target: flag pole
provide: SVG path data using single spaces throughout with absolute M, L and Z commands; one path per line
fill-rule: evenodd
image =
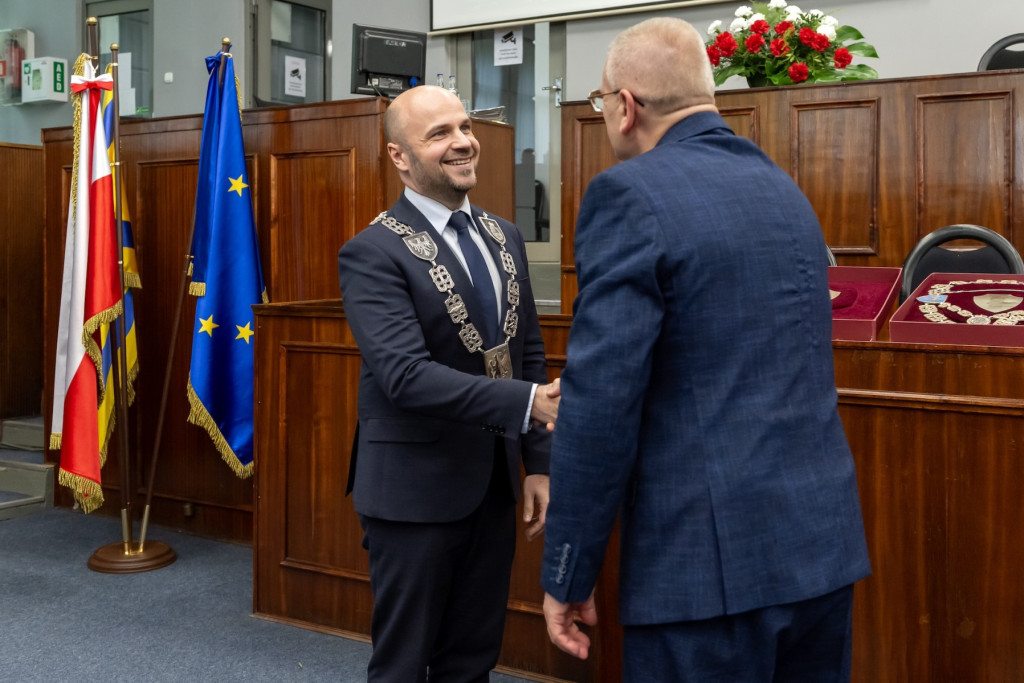
M 140 544 L 145 544 L 151 502 L 160 447 L 170 386 L 175 349 L 179 331 L 192 256 L 191 252 L 195 233 L 195 206 L 194 204 L 192 219 L 182 271 L 175 313 L 170 338 L 160 405 L 157 420 L 153 451 L 148 479 L 140 537 Z M 230 38 L 224 37 L 221 44 L 218 78 L 218 83 L 222 85 L 226 59 L 231 47 Z
M 122 311 L 115 327 L 117 331 L 119 348 L 113 359 L 113 377 L 117 378 L 115 398 L 118 420 L 121 424 L 119 443 L 121 455 L 121 494 L 122 504 L 121 513 L 124 554 L 129 555 L 133 549 L 131 503 L 132 496 L 131 455 L 128 436 L 127 403 L 127 366 L 124 302 L 125 283 L 123 261 L 123 240 L 121 194 L 121 176 L 119 150 L 118 62 L 118 46 L 115 42 L 111 47 L 111 73 L 113 80 L 113 106 L 114 115 L 112 140 L 114 157 L 113 166 L 113 185 L 115 216 L 118 275 L 122 296 Z
M 120 429 L 121 498 L 122 544 L 109 544 L 96 550 L 88 562 L 89 569 L 106 573 L 133 573 L 154 570 L 168 565 L 175 561 L 176 553 L 164 543 L 154 541 L 147 549 L 142 536 L 137 546 L 133 541 L 132 529 L 131 501 L 134 496 L 131 473 L 131 458 L 128 435 L 127 390 L 128 372 L 125 304 L 126 306 L 124 263 L 123 214 L 121 201 L 123 177 L 120 167 L 120 155 L 118 53 L 118 43 L 111 43 L 111 60 L 113 123 L 111 141 L 113 148 L 112 174 L 115 217 L 118 273 L 122 299 L 122 308 L 116 328 L 118 336 L 118 353 L 113 356 L 113 375 L 116 379 L 115 401 Z M 96 18 L 89 17 L 90 54 L 98 61 L 98 40 Z

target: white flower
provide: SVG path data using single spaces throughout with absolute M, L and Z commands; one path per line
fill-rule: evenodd
M 825 15 L 821 20 L 821 24 L 836 27 L 838 27 L 839 23 L 837 19 L 830 15 Z
M 807 14 L 812 17 L 820 17 L 824 15 L 822 11 L 815 9 L 814 10 L 810 10 Z
M 836 33 L 835 29 L 832 25 L 826 24 L 822 24 L 817 28 L 817 32 L 827 37 L 830 41 L 834 41 L 836 37 Z
M 765 20 L 765 15 L 761 13 L 755 13 L 748 18 L 748 22 L 751 24 L 756 21 L 761 20 Z
M 787 6 L 786 0 L 770 0 L 768 7 L 776 9 L 782 8 Z
M 723 23 L 721 20 L 716 20 L 710 24 L 707 30 L 707 35 L 714 35 L 718 33 Z
M 798 6 L 792 5 L 788 5 L 785 9 L 786 14 L 788 19 L 791 20 L 798 15 L 802 14 L 802 10 Z
M 749 25 L 747 21 L 743 18 L 738 17 L 734 19 L 730 25 L 729 31 L 734 34 L 742 31 L 747 29 Z
M 741 6 L 735 10 L 735 16 L 739 18 L 746 17 L 752 14 L 753 12 L 752 8 L 748 6 Z

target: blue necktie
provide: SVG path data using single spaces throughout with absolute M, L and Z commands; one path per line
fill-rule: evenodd
M 459 244 L 473 281 L 475 294 L 486 315 L 486 321 L 473 321 L 478 329 L 487 347 L 493 346 L 498 334 L 497 326 L 498 315 L 495 292 L 489 271 L 480 249 L 469 234 L 470 218 L 464 211 L 454 211 L 448 224 L 456 230 Z

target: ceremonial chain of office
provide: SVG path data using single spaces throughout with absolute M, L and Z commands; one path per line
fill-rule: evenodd
M 1016 309 L 1024 300 L 1024 282 L 1016 280 L 993 280 L 982 279 L 974 281 L 954 281 L 932 285 L 927 294 L 916 299 L 922 304 L 918 308 L 927 320 L 940 323 L 956 323 L 963 322 L 974 325 L 1016 325 L 1024 322 L 1024 310 Z M 948 300 L 950 296 L 974 294 L 973 303 L 990 314 L 975 312 Z M 996 285 L 994 286 L 959 289 L 960 285 Z M 963 320 L 953 317 L 960 316 Z
M 412 254 L 421 259 L 430 263 L 429 275 L 439 292 L 447 295 L 445 305 L 452 323 L 460 326 L 458 335 L 466 349 L 471 353 L 482 351 L 489 376 L 511 376 L 510 368 L 493 375 L 491 356 L 497 355 L 507 362 L 507 343 L 516 335 L 518 328 L 518 316 L 517 309 L 520 299 L 519 283 L 515 279 L 517 271 L 513 258 L 505 248 L 505 236 L 496 221 L 485 214 L 478 219 L 488 235 L 499 245 L 503 269 L 508 274 L 507 289 L 507 300 L 509 308 L 506 314 L 502 331 L 506 336 L 505 342 L 490 350 L 483 350 L 483 340 L 478 330 L 468 319 L 468 313 L 462 296 L 454 292 L 454 283 L 446 266 L 436 264 L 438 249 L 431 235 L 426 232 L 415 232 L 412 227 L 399 221 L 385 211 L 378 215 L 370 224 L 380 223 L 401 237 Z

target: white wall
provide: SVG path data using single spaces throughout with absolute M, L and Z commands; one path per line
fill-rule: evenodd
M 1024 32 L 1024 8 L 1019 0 L 868 0 L 790 0 L 804 10 L 817 9 L 834 14 L 841 24 L 855 26 L 878 51 L 879 59 L 862 59 L 877 69 L 881 79 L 975 71 L 982 55 L 993 42 L 1009 34 Z M 571 22 L 567 26 L 567 48 L 566 99 L 581 100 L 600 84 L 601 72 L 608 44 L 619 31 L 657 13 L 645 13 Z M 703 33 L 712 21 L 720 18 L 727 26 L 736 8 L 749 2 L 735 1 L 665 11 L 659 14 L 678 17 L 690 22 Z M 733 78 L 724 87 L 747 87 L 743 79 Z
M 0 28 L 28 28 L 34 32 L 36 57 L 49 56 L 66 59 L 70 68 L 81 51 L 84 22 L 79 4 L 58 0 L 0 0 Z M 69 126 L 72 121 L 72 110 L 70 104 L 46 102 L 21 105 L 0 105 L 0 142 L 35 145 L 41 145 L 41 129 L 51 127 Z

